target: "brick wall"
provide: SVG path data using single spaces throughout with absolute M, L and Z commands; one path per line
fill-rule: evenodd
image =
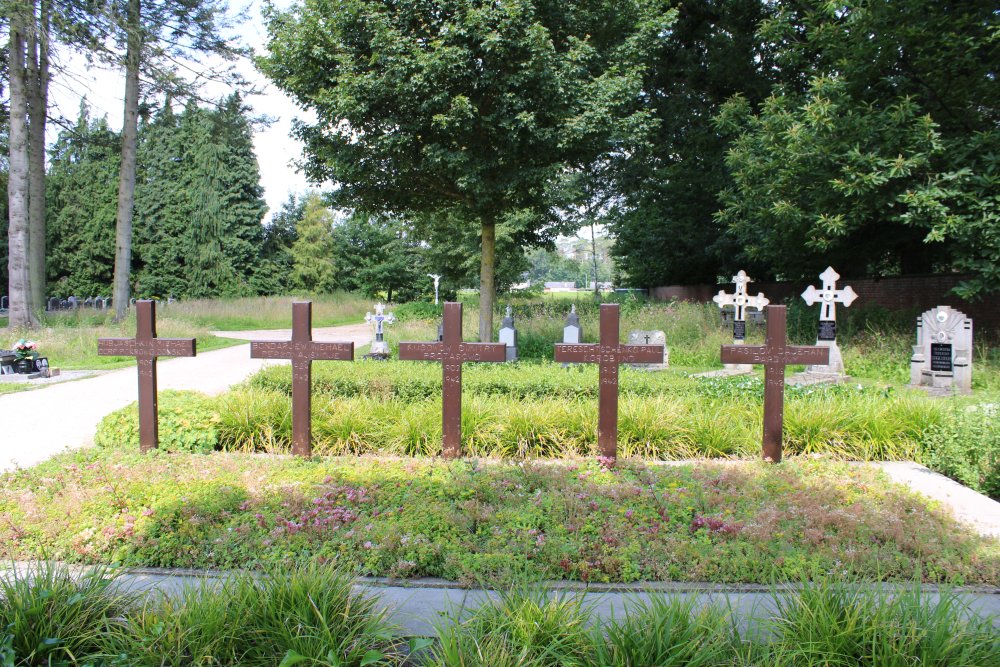
M 859 296 L 854 306 L 877 305 L 893 311 L 925 311 L 939 305 L 950 305 L 974 320 L 974 330 L 995 337 L 1000 336 L 1000 295 L 993 294 L 972 303 L 946 294 L 964 278 L 959 275 L 924 275 L 869 279 L 839 280 L 838 287 L 848 283 Z M 697 285 L 657 287 L 650 290 L 650 297 L 657 300 L 683 300 L 697 302 L 709 302 L 721 288 L 731 294 L 734 285 L 729 283 L 721 285 Z M 786 282 L 751 282 L 747 291 L 751 294 L 762 292 L 774 303 L 781 303 L 800 296 L 810 282 L 819 289 L 823 282 L 817 277 L 814 281 Z

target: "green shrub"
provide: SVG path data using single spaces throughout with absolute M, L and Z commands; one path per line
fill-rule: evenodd
M 159 393 L 158 405 L 159 425 L 159 447 L 166 452 L 179 452 L 206 453 L 216 450 L 219 445 L 219 426 L 222 419 L 217 401 L 203 394 L 187 391 L 166 390 Z M 94 438 L 95 445 L 116 449 L 139 450 L 138 404 L 134 403 L 103 417 Z
M 443 305 L 420 301 L 414 301 L 393 306 L 391 310 L 397 320 L 403 322 L 418 320 L 440 321 L 443 316 Z
M 942 421 L 929 427 L 924 436 L 924 461 L 929 467 L 995 499 L 1000 500 L 1000 410 L 994 405 L 983 405 L 951 410 Z

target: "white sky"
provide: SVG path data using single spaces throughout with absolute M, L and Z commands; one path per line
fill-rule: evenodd
M 301 157 L 301 144 L 290 136 L 293 118 L 300 117 L 312 121 L 312 116 L 297 108 L 291 100 L 267 81 L 248 61 L 241 61 L 238 68 L 244 77 L 263 90 L 263 94 L 248 97 L 246 101 L 253 109 L 254 115 L 266 115 L 276 120 L 270 127 L 260 129 L 255 136 L 254 142 L 267 204 L 270 210 L 265 219 L 278 210 L 290 192 L 300 193 L 309 186 L 303 175 L 297 173 L 292 163 Z M 83 56 L 58 56 L 67 73 L 54 72 L 50 92 L 50 115 L 62 115 L 72 122 L 77 116 L 81 98 L 86 97 L 93 118 L 106 115 L 112 128 L 119 131 L 122 125 L 124 97 L 124 72 L 100 69 L 87 64 Z M 238 29 L 244 43 L 259 53 L 264 48 L 266 32 L 261 17 L 262 0 L 250 0 L 248 23 Z M 210 98 L 219 98 L 231 92 L 224 87 L 208 85 L 203 93 Z M 48 127 L 48 140 L 53 142 L 61 127 L 51 122 Z M 292 0 L 274 0 L 273 4 L 281 8 L 292 4 Z M 233 5 L 237 7 L 239 0 L 234 0 Z

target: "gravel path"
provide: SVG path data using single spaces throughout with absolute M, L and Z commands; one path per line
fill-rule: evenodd
M 36 464 L 62 451 L 90 445 L 98 423 L 107 414 L 137 400 L 137 373 L 134 366 L 90 378 L 56 384 L 35 390 L 0 395 L 0 472 Z M 163 359 L 157 364 L 158 389 L 187 389 L 217 395 L 267 365 L 288 362 L 251 359 L 249 345 L 241 345 L 204 353 L 192 358 Z M 367 324 L 314 329 L 314 340 L 354 341 L 356 348 L 370 343 L 371 333 Z M 259 332 L 220 332 L 224 337 L 250 340 L 288 340 L 291 334 L 290 329 Z

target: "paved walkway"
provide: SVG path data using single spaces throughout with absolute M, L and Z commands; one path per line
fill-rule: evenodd
M 798 586 L 723 585 L 690 583 L 648 583 L 588 586 L 574 582 L 549 582 L 539 587 L 549 595 L 561 595 L 571 598 L 579 597 L 594 619 L 621 618 L 635 601 L 646 601 L 655 596 L 694 601 L 696 608 L 714 604 L 731 613 L 737 627 L 744 632 L 753 627 L 751 622 L 773 617 L 778 597 L 797 590 Z M 464 618 L 473 610 L 499 596 L 492 590 L 458 588 L 453 582 L 438 580 L 417 580 L 400 585 L 396 582 L 360 577 L 354 589 L 374 597 L 389 611 L 389 620 L 408 635 L 433 635 L 436 626 L 446 622 Z M 227 575 L 221 572 L 205 571 L 147 570 L 125 570 L 119 580 L 124 589 L 139 593 L 157 592 L 171 596 L 179 595 L 187 586 L 219 586 Z M 972 612 L 990 621 L 1000 630 L 1000 589 L 992 588 L 954 589 L 960 601 Z M 935 604 L 941 595 L 937 586 L 923 586 L 922 591 L 928 604 Z M 887 592 L 910 588 L 908 584 L 882 584 Z M 0 579 L 12 573 L 11 564 L 0 565 Z M 74 573 L 81 574 L 88 568 L 67 565 Z M 14 564 L 21 572 L 28 571 L 29 563 Z
M 0 395 L 0 412 L 4 423 L 0 445 L 0 472 L 36 464 L 62 451 L 90 445 L 100 419 L 104 416 L 137 400 L 137 373 L 134 366 L 86 379 L 58 384 L 35 390 Z M 245 379 L 266 365 L 289 362 L 251 359 L 249 344 L 204 353 L 192 358 L 163 359 L 157 365 L 158 389 L 189 389 L 214 395 Z M 372 337 L 367 324 L 314 329 L 314 340 L 354 341 L 356 348 L 368 344 Z M 219 332 L 225 337 L 249 340 L 269 339 L 286 340 L 291 337 L 291 329 L 262 332 Z

